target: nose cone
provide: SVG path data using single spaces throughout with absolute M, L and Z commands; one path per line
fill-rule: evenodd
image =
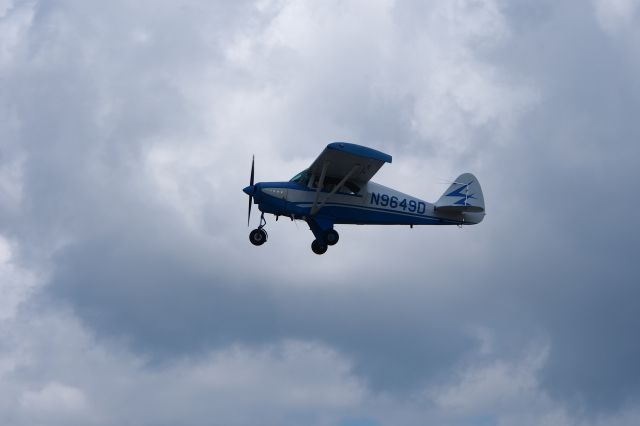
M 254 185 L 250 185 L 246 187 L 243 190 L 247 195 L 252 196 L 254 192 L 255 187 Z

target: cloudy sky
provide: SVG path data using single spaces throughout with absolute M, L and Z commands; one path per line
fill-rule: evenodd
M 500 0 L 364 1 L 0 0 L 0 423 L 4 425 L 312 425 L 363 426 L 404 425 L 637 425 L 640 421 L 640 290 L 636 266 L 640 250 L 636 188 L 640 177 L 640 0 L 550 1 Z M 309 165 L 327 143 L 340 140 L 371 146 L 395 157 L 374 180 L 433 202 L 461 172 L 474 172 L 484 187 L 488 216 L 475 227 L 339 227 L 341 242 L 321 257 L 310 252 L 312 236 L 304 223 L 269 220 L 270 242 L 257 249 L 247 241 L 245 186 L 254 152 L 257 180 L 286 180 Z

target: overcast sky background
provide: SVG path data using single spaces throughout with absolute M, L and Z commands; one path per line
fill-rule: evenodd
M 636 0 L 557 1 L 338 1 L 0 0 L 0 422 L 4 425 L 316 425 L 362 426 L 403 425 L 637 425 L 640 421 L 640 293 L 637 271 L 640 234 L 637 227 L 640 150 L 640 2 Z M 309 165 L 329 141 L 361 143 L 393 155 L 374 180 L 433 202 L 459 173 L 474 172 L 484 188 L 488 216 L 474 227 L 339 227 L 341 242 L 321 257 L 310 252 L 311 234 L 304 223 L 268 219 L 269 243 L 257 249 L 247 241 L 245 187 L 255 152 L 257 181 L 286 180 Z

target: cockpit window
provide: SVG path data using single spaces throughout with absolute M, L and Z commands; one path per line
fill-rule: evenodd
M 306 169 L 293 177 L 290 181 L 296 183 L 304 185 L 308 185 L 310 177 L 311 177 L 310 170 Z M 340 190 L 339 193 L 357 195 L 360 191 L 360 187 L 351 181 L 347 181 Z M 329 177 L 325 177 L 324 184 L 322 190 L 326 192 L 331 192 L 341 179 Z M 318 184 L 318 177 L 316 176 L 310 187 L 316 188 Z
M 306 185 L 309 179 L 309 170 L 307 169 L 303 171 L 294 176 L 290 181 L 291 182 L 297 183 L 301 184 Z

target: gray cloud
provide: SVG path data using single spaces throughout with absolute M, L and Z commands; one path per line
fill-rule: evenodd
M 271 423 L 364 424 L 475 424 L 485 422 L 513 424 L 633 424 L 638 420 L 637 303 L 633 264 L 638 245 L 633 223 L 638 127 L 637 2 L 583 4 L 470 2 L 402 3 L 220 2 L 56 3 L 0 2 L 0 150 L 0 252 L 2 285 L 0 369 L 3 415 L 9 424 L 172 423 L 205 424 L 218 411 L 224 424 Z M 394 155 L 394 164 L 381 171 L 379 181 L 434 200 L 444 188 L 436 182 L 472 170 L 483 184 L 490 213 L 481 225 L 462 229 L 342 227 L 340 244 L 320 259 L 309 251 L 310 232 L 285 221 L 269 222 L 270 242 L 258 250 L 247 244 L 244 226 L 249 155 L 256 152 L 258 180 L 283 180 L 309 164 L 327 142 L 338 139 L 373 145 Z M 164 407 L 151 415 L 145 407 Z M 130 397 L 146 394 L 136 405 Z

